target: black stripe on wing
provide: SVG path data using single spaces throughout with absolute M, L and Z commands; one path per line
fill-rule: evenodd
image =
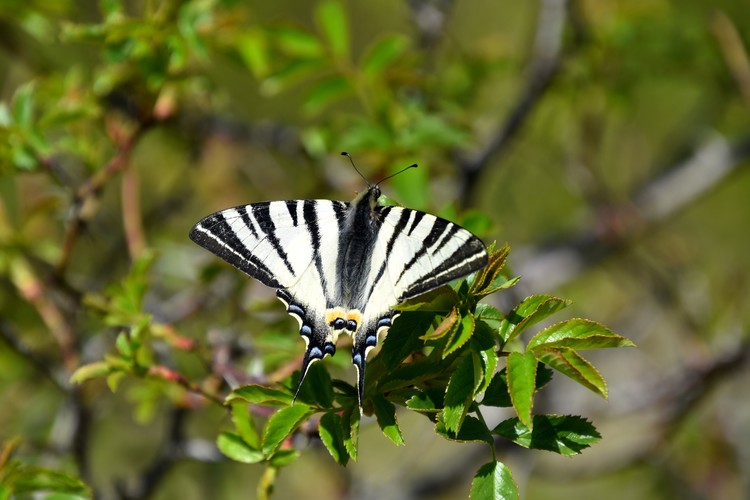
M 281 259 L 292 276 L 296 276 L 293 268 L 288 259 L 287 253 L 281 245 L 278 238 L 275 233 L 276 226 L 270 213 L 270 202 L 263 202 L 250 205 L 253 215 L 258 223 L 259 229 L 264 232 L 268 241 Z M 245 222 L 248 226 L 252 226 L 252 221 L 247 217 L 246 206 L 238 209 L 241 213 Z
M 255 256 L 239 238 L 222 213 L 218 212 L 203 219 L 194 226 L 189 235 L 191 240 L 215 254 L 243 272 L 271 287 L 277 288 L 281 286 L 272 272 L 259 258 Z

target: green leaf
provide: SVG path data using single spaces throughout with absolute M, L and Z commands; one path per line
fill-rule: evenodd
M 317 73 L 327 68 L 326 62 L 322 59 L 308 59 L 304 60 L 292 60 L 260 83 L 260 93 L 264 96 L 268 97 L 276 95 L 285 90 L 291 87 L 300 81 Z
M 574 350 L 563 347 L 556 348 L 536 348 L 534 351 L 539 361 L 562 373 L 575 381 L 606 399 L 608 394 L 606 382 L 594 366 Z
M 568 456 L 577 454 L 602 438 L 590 422 L 579 416 L 543 415 L 534 415 L 533 430 L 528 428 L 516 418 L 512 418 L 500 423 L 492 432 L 508 439 L 524 447 L 551 451 Z
M 12 467 L 19 462 L 13 461 L 10 465 L 13 472 L 11 477 L 12 481 L 13 493 L 9 498 L 53 498 L 70 500 L 75 499 L 89 499 L 93 497 L 91 490 L 84 482 L 63 472 L 57 471 L 36 466 L 20 465 Z M 0 484 L 0 495 L 5 494 L 4 488 L 5 484 Z M 11 475 L 2 474 L 7 478 Z M 7 471 L 4 467 L 3 472 Z
M 533 404 L 533 399 L 535 388 L 535 383 L 537 368 L 537 359 L 531 351 L 524 354 L 516 352 L 511 352 L 508 357 L 506 370 L 508 387 L 511 400 L 521 422 L 529 428 L 533 426 L 531 415 Z
M 270 457 L 289 436 L 295 431 L 298 426 L 314 413 L 310 406 L 298 403 L 293 406 L 282 408 L 269 418 L 264 429 L 261 442 L 261 448 L 264 456 Z
M 478 356 L 478 360 L 481 368 L 481 378 L 479 386 L 475 390 L 475 396 L 480 394 L 486 391 L 494 375 L 498 362 L 498 355 L 496 351 L 496 344 L 492 329 L 483 321 L 477 321 L 475 331 L 471 339 L 472 345 L 472 351 Z
M 273 30 L 273 34 L 274 40 L 281 50 L 290 56 L 303 58 L 320 57 L 324 55 L 324 48 L 319 39 L 310 32 L 291 27 L 284 27 Z
M 272 467 L 278 468 L 290 465 L 292 463 L 298 459 L 301 455 L 299 451 L 295 449 L 280 449 L 273 454 L 273 456 L 268 459 L 269 463 Z
M 485 303 L 478 303 L 475 309 L 474 315 L 476 320 L 485 322 L 491 329 L 496 330 L 500 327 L 501 322 L 505 319 L 505 315 L 495 307 Z
M 396 407 L 389 401 L 380 395 L 376 395 L 372 400 L 377 421 L 384 435 L 397 445 L 404 445 L 404 440 L 396 419 Z
M 463 442 L 481 442 L 493 445 L 493 439 L 490 431 L 485 424 L 475 417 L 471 416 L 466 416 L 460 429 L 457 433 L 446 428 L 444 420 L 439 416 L 435 429 L 437 434 L 450 441 Z
M 524 330 L 569 305 L 571 301 L 547 295 L 532 295 L 524 300 L 510 312 L 500 326 L 500 334 L 506 343 L 519 335 Z
M 304 106 L 305 112 L 311 115 L 315 115 L 334 102 L 351 95 L 352 89 L 350 82 L 346 78 L 336 75 L 322 80 L 313 85 L 305 97 Z
M 232 406 L 232 420 L 242 440 L 256 450 L 260 447 L 260 438 L 252 420 L 251 414 L 248 410 L 247 404 L 243 403 L 234 403 Z
M 334 0 L 327 0 L 319 3 L 315 10 L 315 19 L 320 30 L 326 39 L 332 53 L 338 60 L 348 59 L 349 55 L 350 45 L 349 29 L 346 14 L 341 3 Z
M 13 123 L 19 128 L 26 131 L 30 130 L 34 123 L 34 115 L 35 85 L 33 81 L 20 86 L 16 91 L 13 97 Z
M 455 433 L 460 429 L 473 397 L 475 384 L 474 362 L 471 355 L 466 355 L 459 363 L 451 377 L 446 390 L 444 409 L 441 415 L 447 431 Z
M 349 455 L 356 462 L 358 455 L 359 426 L 361 417 L 358 405 L 350 405 L 342 414 L 344 436 L 344 444 Z
M 110 363 L 103 361 L 98 361 L 81 366 L 70 376 L 70 383 L 79 384 L 92 379 L 103 377 L 110 374 L 112 370 Z
M 398 34 L 389 34 L 369 46 L 361 62 L 361 69 L 364 76 L 370 79 L 375 79 L 379 77 L 382 72 L 396 60 L 404 54 L 409 46 L 409 39 L 405 36 Z
M 434 340 L 438 340 L 450 333 L 451 337 L 459 327 L 460 323 L 461 317 L 456 308 L 454 307 L 448 315 L 444 317 L 440 324 L 432 331 L 420 337 L 420 339 L 427 341 Z
M 454 306 L 459 302 L 460 298 L 454 289 L 446 285 L 417 296 L 406 300 L 393 308 L 402 311 L 430 311 L 445 314 L 454 309 Z
M 518 488 L 513 479 L 510 469 L 501 462 L 491 462 L 480 467 L 473 479 L 471 489 L 470 500 L 517 500 L 519 496 Z
M 228 404 L 241 401 L 249 404 L 273 406 L 290 406 L 293 397 L 290 393 L 254 384 L 239 387 L 231 392 L 225 399 L 224 404 Z
M 599 323 L 589 320 L 577 318 L 560 322 L 549 327 L 538 333 L 530 339 L 527 348 L 531 350 L 553 347 L 563 347 L 580 350 L 604 348 L 625 347 L 630 347 L 634 346 L 633 342 L 626 338 L 616 334 Z
M 481 404 L 485 406 L 502 407 L 511 407 L 512 404 L 507 383 L 506 371 L 504 369 L 499 372 L 494 374 L 490 383 L 486 390 Z
M 297 401 L 303 402 L 312 406 L 317 405 L 324 409 L 328 409 L 333 407 L 334 396 L 332 383 L 330 375 L 323 363 L 318 362 L 310 365 L 303 384 L 297 396 Z
M 470 339 L 474 332 L 475 326 L 475 320 L 473 315 L 469 314 L 462 317 L 458 325 L 458 328 L 451 332 L 451 336 L 449 339 L 442 356 L 445 359 L 460 348 Z
M 503 247 L 489 254 L 488 263 L 484 268 L 477 272 L 469 291 L 471 295 L 480 298 L 489 294 L 485 291 L 490 288 L 498 277 L 503 269 L 505 265 L 507 258 L 510 249 L 508 245 L 504 245 Z
M 344 435 L 342 418 L 337 413 L 327 413 L 320 419 L 319 428 L 319 433 L 321 440 L 334 460 L 341 465 L 346 465 L 349 459 L 349 455 L 344 442 Z
M 435 413 L 443 409 L 444 403 L 445 389 L 438 387 L 429 387 L 412 396 L 406 403 L 406 407 L 414 411 L 425 413 Z
M 263 31 L 255 29 L 249 29 L 237 38 L 236 45 L 238 52 L 245 64 L 252 72 L 255 77 L 259 79 L 263 79 L 269 75 L 271 71 L 271 64 L 269 60 L 267 37 Z
M 379 355 L 368 363 L 373 373 L 376 364 L 383 364 L 385 372 L 389 372 L 401 364 L 408 356 L 424 347 L 423 341 L 419 338 L 430 326 L 435 315 L 430 312 L 411 312 L 401 314 L 396 318 L 385 339 Z
M 441 370 L 441 367 L 437 366 L 434 361 L 424 358 L 416 361 L 400 366 L 378 379 L 377 384 L 378 392 L 388 392 L 407 387 L 418 385 L 424 381 L 435 377 L 437 371 Z
M 247 463 L 258 463 L 264 460 L 264 454 L 259 450 L 254 448 L 247 443 L 237 434 L 228 431 L 224 431 L 217 437 L 217 446 L 222 453 L 229 458 L 238 462 Z

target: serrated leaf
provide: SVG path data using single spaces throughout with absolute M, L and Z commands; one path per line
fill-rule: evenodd
M 333 55 L 340 59 L 348 59 L 350 45 L 349 28 L 345 11 L 341 3 L 334 0 L 326 0 L 317 5 L 315 12 L 315 17 L 317 24 L 327 41 Z
M 225 399 L 224 404 L 234 403 L 240 401 L 250 404 L 260 405 L 281 406 L 287 406 L 291 404 L 293 398 L 292 394 L 275 389 L 253 384 L 239 387 L 231 392 Z
M 325 409 L 332 408 L 334 399 L 333 387 L 330 375 L 323 363 L 313 363 L 308 369 L 304 382 L 297 395 L 297 401 L 313 406 L 317 405 Z
M 538 333 L 531 338 L 526 349 L 532 350 L 551 347 L 564 347 L 578 350 L 623 347 L 634 347 L 633 342 L 626 338 L 616 334 L 599 323 L 590 320 L 575 318 L 552 325 Z
M 505 315 L 499 310 L 490 304 L 482 303 L 478 303 L 475 309 L 474 316 L 477 321 L 484 321 L 491 329 L 497 329 L 500 327 L 500 323 L 505 319 Z
M 446 391 L 444 403 L 444 409 L 441 415 L 447 431 L 455 433 L 459 430 L 468 411 L 468 407 L 473 399 L 473 392 L 475 385 L 474 362 L 471 355 L 466 355 L 458 364 L 449 381 Z
M 346 465 L 349 459 L 349 455 L 344 442 L 343 422 L 341 417 L 337 413 L 327 413 L 320 419 L 319 428 L 319 433 L 321 440 L 334 460 L 341 465 Z
M 232 406 L 232 420 L 234 425 L 243 441 L 255 449 L 259 449 L 260 445 L 260 438 L 256 429 L 253 424 L 251 415 L 245 403 L 234 403 Z
M 506 343 L 516 337 L 526 329 L 569 305 L 571 301 L 548 295 L 533 295 L 526 298 L 507 315 L 505 320 L 500 324 L 500 334 Z
M 495 373 L 488 387 L 485 392 L 484 397 L 481 404 L 485 406 L 502 407 L 512 407 L 512 402 L 510 398 L 505 369 L 504 369 L 499 372 Z
M 398 34 L 389 34 L 374 43 L 366 50 L 361 62 L 361 70 L 365 77 L 372 79 L 376 78 L 389 66 L 397 59 L 404 54 L 409 45 L 409 39 L 405 36 Z
M 261 449 L 265 457 L 270 457 L 289 436 L 296 430 L 298 426 L 314 413 L 310 406 L 298 403 L 293 406 L 282 408 L 269 418 L 263 431 L 261 443 Z
M 399 315 L 394 322 L 388 333 L 378 356 L 367 363 L 370 367 L 370 373 L 375 374 L 375 369 L 378 364 L 384 367 L 383 372 L 389 372 L 401 364 L 408 356 L 417 351 L 421 351 L 424 346 L 424 342 L 418 338 L 431 326 L 435 314 L 430 312 L 410 312 Z
M 372 400 L 375 414 L 378 424 L 384 435 L 397 445 L 404 445 L 404 440 L 396 419 L 396 407 L 389 401 L 380 395 L 376 395 Z
M 492 432 L 508 439 L 524 447 L 551 451 L 568 456 L 577 454 L 594 443 L 600 440 L 601 436 L 590 422 L 583 418 L 578 416 L 544 415 L 535 415 L 533 429 L 529 429 L 516 418 L 512 418 L 500 423 Z
M 513 479 L 510 469 L 501 462 L 491 462 L 480 467 L 473 479 L 471 487 L 470 500 L 517 500 L 519 496 L 518 488 Z
M 361 416 L 358 405 L 351 405 L 342 413 L 342 417 L 344 436 L 344 445 L 350 457 L 357 462 L 358 452 L 359 427 Z
M 12 103 L 13 109 L 13 123 L 19 128 L 27 131 L 32 127 L 34 120 L 34 113 L 35 85 L 33 81 L 20 86 L 14 94 Z
M 311 115 L 315 115 L 334 102 L 351 95 L 352 89 L 350 82 L 346 78 L 337 75 L 322 80 L 313 85 L 305 97 L 304 106 L 304 111 Z
M 434 378 L 436 371 L 441 369 L 433 361 L 425 358 L 417 361 L 400 366 L 378 380 L 377 383 L 378 392 L 389 392 L 394 390 L 419 384 L 425 380 Z
M 482 269 L 478 271 L 469 289 L 469 293 L 474 296 L 480 298 L 486 295 L 485 290 L 490 287 L 500 274 L 505 265 L 510 248 L 507 244 L 497 250 L 489 253 L 488 260 L 488 264 Z
M 508 387 L 511 400 L 521 422 L 530 428 L 534 425 L 531 416 L 535 386 L 537 367 L 537 360 L 533 353 L 529 352 L 523 354 L 516 352 L 511 352 L 508 357 L 506 370 Z
M 12 472 L 12 495 L 5 498 L 35 498 L 76 500 L 81 499 L 89 499 L 93 497 L 92 493 L 87 485 L 79 479 L 71 476 L 64 472 L 33 466 L 19 464 Z M 8 491 L 2 488 L 3 484 L 0 488 L 0 495 Z M 4 474 L 4 480 L 11 474 Z M 14 461 L 11 466 L 18 463 Z
M 247 443 L 237 434 L 227 431 L 220 433 L 217 439 L 217 446 L 222 453 L 229 458 L 238 462 L 247 463 L 257 463 L 264 460 L 264 454 L 259 450 L 254 448 Z
M 446 358 L 451 354 L 455 352 L 460 348 L 468 341 L 469 341 L 474 332 L 475 326 L 475 320 L 472 314 L 468 314 L 461 318 L 458 324 L 458 328 L 451 332 L 451 336 L 448 341 L 442 356 L 444 360 Z
M 414 411 L 425 413 L 435 413 L 443 409 L 444 403 L 445 389 L 438 387 L 429 387 L 413 395 L 406 403 L 406 407 Z
M 445 316 L 441 322 L 433 331 L 419 337 L 421 339 L 426 341 L 433 340 L 438 340 L 450 333 L 452 334 L 459 328 L 461 317 L 456 308 L 454 307 L 449 314 Z
M 417 296 L 406 300 L 394 307 L 394 309 L 402 311 L 431 311 L 443 314 L 449 313 L 460 300 L 458 295 L 454 289 L 446 285 Z
M 472 344 L 472 351 L 478 356 L 481 367 L 480 382 L 479 386 L 475 390 L 475 396 L 476 396 L 486 391 L 493 377 L 498 364 L 498 355 L 496 351 L 496 345 L 491 328 L 483 321 L 477 321 L 474 333 L 471 340 Z
M 563 347 L 555 348 L 538 348 L 534 351 L 539 361 L 562 373 L 575 381 L 606 399 L 608 394 L 606 382 L 593 365 L 574 350 Z
M 460 429 L 457 433 L 446 428 L 444 420 L 441 415 L 438 419 L 435 429 L 437 434 L 448 440 L 459 442 L 482 442 L 492 444 L 493 440 L 491 433 L 484 423 L 477 418 L 472 416 L 466 416 Z

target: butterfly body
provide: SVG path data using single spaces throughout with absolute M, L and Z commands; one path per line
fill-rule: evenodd
M 487 264 L 487 252 L 480 239 L 455 224 L 423 212 L 404 208 L 377 205 L 381 190 L 374 184 L 349 203 L 327 200 L 296 200 L 263 202 L 227 209 L 208 216 L 197 223 L 189 234 L 191 239 L 252 277 L 277 290 L 277 296 L 285 305 L 288 313 L 297 320 L 306 346 L 297 391 L 301 385 L 311 363 L 335 353 L 338 335 L 348 334 L 353 336 L 352 361 L 358 371 L 358 393 L 361 406 L 364 393 L 365 362 L 368 353 L 391 325 L 397 314 L 392 308 L 402 300 L 418 295 L 479 269 Z

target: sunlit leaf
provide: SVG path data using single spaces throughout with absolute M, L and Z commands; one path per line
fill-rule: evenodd
M 518 488 L 513 479 L 510 469 L 501 462 L 491 462 L 480 467 L 473 479 L 471 487 L 470 500 L 516 500 L 520 498 Z
M 228 431 L 221 432 L 217 439 L 217 446 L 224 455 L 233 460 L 244 463 L 257 463 L 264 460 L 264 454 L 259 450 L 254 448 L 242 440 L 239 435 Z
M 520 420 L 528 427 L 532 427 L 531 413 L 533 405 L 533 399 L 535 388 L 535 383 L 537 368 L 537 359 L 531 351 L 524 354 L 516 352 L 511 352 L 508 357 L 506 370 L 508 387 L 511 400 Z
M 306 405 L 298 403 L 293 406 L 286 407 L 279 410 L 270 417 L 263 431 L 261 443 L 261 448 L 264 456 L 268 457 L 274 453 L 279 447 L 297 428 L 304 421 L 313 414 L 313 410 Z
M 342 427 L 342 419 L 337 413 L 327 413 L 320 419 L 319 428 L 319 433 L 321 440 L 334 460 L 341 465 L 348 463 L 349 457 L 344 441 L 344 433 Z
M 530 339 L 527 348 L 533 350 L 542 348 L 563 347 L 580 350 L 621 347 L 631 347 L 635 345 L 628 339 L 616 334 L 602 325 L 594 321 L 577 318 L 552 325 L 540 332 Z
M 373 405 L 378 424 L 384 435 L 397 445 L 404 445 L 404 440 L 396 419 L 396 407 L 388 400 L 378 395 L 372 398 Z

